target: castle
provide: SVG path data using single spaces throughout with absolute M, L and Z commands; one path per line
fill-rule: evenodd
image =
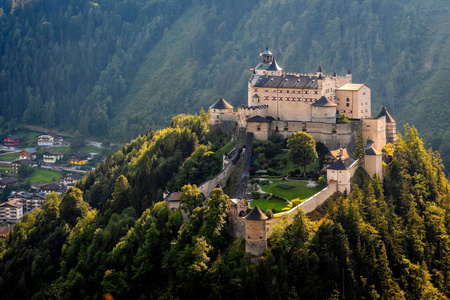
M 262 61 L 255 67 L 248 81 L 248 97 L 247 104 L 242 104 L 236 109 L 221 97 L 210 108 L 210 129 L 219 128 L 225 131 L 232 131 L 236 125 L 247 134 L 247 143 L 245 147 L 245 155 L 251 158 L 251 141 L 256 140 L 267 140 L 273 134 L 287 140 L 293 132 L 301 131 L 310 134 L 316 142 L 321 142 L 329 149 L 348 149 L 352 154 L 355 147 L 358 128 L 360 126 L 366 147 L 364 159 L 360 161 L 342 155 L 327 168 L 327 187 L 298 206 L 286 212 L 280 217 L 269 219 L 256 207 L 245 217 L 237 208 L 242 208 L 241 198 L 233 199 L 234 206 L 228 213 L 235 237 L 242 237 L 246 239 L 246 252 L 256 256 L 261 255 L 267 245 L 267 240 L 273 225 L 286 218 L 291 219 L 300 209 L 306 212 L 310 212 L 336 192 L 350 191 L 351 179 L 359 165 L 372 177 L 375 173 L 382 177 L 382 148 L 388 143 L 393 143 L 396 138 L 396 123 L 384 106 L 376 118 L 371 115 L 371 90 L 367 85 L 352 83 L 352 74 L 350 70 L 343 76 L 325 74 L 320 66 L 315 74 L 285 73 L 277 63 L 271 52 L 267 48 L 261 55 Z M 350 122 L 337 122 L 344 113 Z M 246 173 L 244 164 L 243 181 L 248 182 L 248 172 Z
M 210 108 L 210 128 L 219 127 L 229 130 L 236 122 L 238 127 L 254 134 L 255 140 L 266 140 L 273 134 L 288 139 L 293 132 L 302 131 L 311 135 L 316 142 L 321 142 L 330 149 L 343 148 L 353 149 L 356 137 L 357 127 L 361 126 L 364 138 L 379 151 L 389 142 L 394 142 L 396 131 L 395 122 L 384 107 L 377 117 L 371 117 L 371 90 L 367 85 L 352 83 L 352 74 L 350 70 L 343 76 L 338 76 L 335 71 L 333 75 L 326 75 L 320 66 L 315 74 L 284 73 L 271 52 L 267 49 L 261 54 L 262 60 L 254 69 L 248 81 L 248 97 L 247 104 L 240 104 L 237 110 L 222 98 L 213 104 Z M 351 122 L 340 124 L 336 121 L 342 113 L 346 115 Z

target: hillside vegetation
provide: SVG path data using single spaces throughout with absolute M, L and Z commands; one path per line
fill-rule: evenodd
M 450 199 L 449 186 L 438 154 L 425 149 L 415 128 L 407 126 L 395 149 L 392 162 L 388 165 L 385 180 L 361 176 L 352 193 L 334 196 L 312 221 L 300 212 L 291 224 L 281 222 L 270 237 L 269 247 L 258 263 L 252 263 L 244 248 L 245 240 L 231 238 L 226 230 L 226 211 L 229 198 L 219 189 L 215 190 L 205 206 L 190 209 L 189 222 L 185 222 L 180 212 L 171 210 L 161 201 L 162 189 L 169 185 L 192 183 L 204 180 L 204 173 L 187 180 L 188 169 L 208 170 L 215 153 L 228 142 L 228 138 L 208 132 L 206 114 L 195 116 L 181 115 L 173 119 L 169 128 L 145 133 L 124 146 L 122 150 L 109 157 L 79 183 L 60 197 L 52 194 L 41 209 L 25 215 L 8 238 L 0 243 L 0 293 L 3 299 L 97 299 L 109 293 L 116 299 L 174 299 L 248 299 L 248 295 L 260 299 L 443 299 L 450 296 Z M 194 186 L 188 186 L 187 193 L 197 194 Z M 212 153 L 205 156 L 205 146 Z
M 183 0 L 155 1 L 151 0 L 85 1 L 0 0 L 0 112 L 9 121 L 22 122 L 73 131 L 78 130 L 84 135 L 101 137 L 106 140 L 127 141 L 149 127 L 158 128 L 168 125 L 171 117 L 179 113 L 191 113 L 210 106 L 216 98 L 222 96 L 234 105 L 245 102 L 247 95 L 247 80 L 250 74 L 249 68 L 259 61 L 258 53 L 268 45 L 285 71 L 314 72 L 320 64 L 326 73 L 344 73 L 348 68 L 352 70 L 355 82 L 364 82 L 372 88 L 374 114 L 385 104 L 397 122 L 415 124 L 434 148 L 441 150 L 445 162 L 450 160 L 450 145 L 447 141 L 449 122 L 446 116 L 449 72 L 448 63 L 449 2 L 442 0 L 365 0 L 323 1 L 303 0 L 189 1 Z

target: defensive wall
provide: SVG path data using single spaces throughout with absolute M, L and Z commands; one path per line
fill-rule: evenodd
M 207 198 L 211 196 L 213 190 L 218 186 L 222 188 L 226 186 L 227 181 L 231 174 L 235 171 L 237 162 L 238 162 L 242 152 L 242 148 L 239 148 L 229 159 L 229 161 L 221 171 L 212 178 L 200 184 L 198 188 L 203 194 Z

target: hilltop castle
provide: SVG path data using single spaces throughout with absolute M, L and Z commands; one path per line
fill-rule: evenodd
M 293 132 L 302 131 L 311 135 L 317 142 L 321 142 L 331 149 L 342 147 L 353 149 L 358 125 L 362 127 L 364 139 L 379 151 L 389 142 L 394 142 L 396 131 L 396 123 L 384 107 L 377 117 L 371 117 L 371 90 L 367 85 L 352 83 L 352 74 L 350 70 L 343 76 L 338 76 L 335 71 L 333 75 L 326 75 L 320 66 L 315 74 L 285 73 L 277 63 L 272 53 L 267 48 L 261 55 L 262 61 L 255 67 L 248 81 L 248 97 L 247 104 L 241 104 L 236 110 L 222 98 L 210 107 L 210 123 L 211 127 L 231 128 L 235 124 L 249 132 L 253 133 L 256 140 L 267 140 L 271 134 L 275 134 L 288 139 Z M 346 124 L 340 124 L 336 121 L 342 114 L 346 115 L 351 122 Z
M 388 142 L 393 143 L 396 137 L 396 123 L 384 106 L 376 117 L 372 117 L 371 108 L 371 90 L 367 85 L 352 82 L 352 74 L 350 70 L 343 76 L 325 74 L 320 66 L 315 74 L 285 73 L 277 63 L 271 52 L 267 49 L 261 55 L 262 61 L 255 67 L 248 81 L 248 99 L 246 104 L 242 104 L 236 109 L 221 97 L 210 108 L 210 121 L 211 129 L 220 128 L 225 131 L 232 131 L 237 124 L 240 131 L 246 132 L 245 158 L 241 182 L 238 190 L 244 185 L 244 191 L 248 184 L 253 140 L 267 140 L 272 134 L 287 139 L 294 132 L 302 131 L 311 135 L 316 142 L 321 142 L 329 149 L 340 149 L 335 161 L 327 168 L 327 187 L 298 206 L 284 212 L 279 216 L 269 219 L 256 205 L 245 218 L 243 211 L 247 207 L 242 200 L 245 195 L 237 193 L 236 198 L 231 200 L 231 207 L 228 214 L 233 236 L 246 239 L 246 252 L 256 256 L 261 255 L 267 246 L 267 238 L 271 233 L 273 225 L 285 219 L 291 220 L 300 209 L 306 212 L 310 212 L 336 192 L 350 191 L 352 178 L 359 165 L 372 177 L 375 173 L 382 178 L 382 149 Z M 365 141 L 365 155 L 362 161 L 354 160 L 341 148 L 347 148 L 352 154 L 355 148 L 358 127 L 361 127 L 363 137 Z M 229 165 L 220 174 L 198 187 L 207 195 L 212 186 L 226 183 L 227 174 L 231 173 Z M 350 122 L 337 122 L 344 113 Z

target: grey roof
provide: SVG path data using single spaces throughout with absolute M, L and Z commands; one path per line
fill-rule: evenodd
M 71 155 L 71 156 L 79 158 L 87 158 L 88 156 L 87 154 L 80 152 L 78 152 Z
M 11 163 L 15 164 L 28 163 L 26 164 L 32 165 L 36 164 L 33 160 L 27 159 L 19 159 L 14 161 Z
M 321 66 L 320 65 L 317 71 L 318 72 L 323 73 Z
M 15 178 L 9 177 L 5 177 L 1 179 L 0 178 L 0 183 L 7 184 L 15 183 L 19 181 Z
M 272 53 L 268 50 L 268 46 L 266 46 L 266 50 L 261 54 L 266 55 L 271 55 Z
M 258 115 L 259 116 L 250 117 L 252 118 L 247 119 L 247 122 L 272 122 L 274 119 L 271 117 L 262 117 Z
M 334 71 L 333 76 L 333 77 L 337 77 L 336 71 Z
M 382 117 L 385 116 L 386 118 L 386 123 L 395 123 L 394 119 L 392 118 L 388 112 L 386 107 L 384 106 L 383 106 L 381 111 L 380 112 L 377 117 L 377 119 Z
M 247 220 L 265 220 L 269 218 L 264 214 L 262 212 L 258 207 L 256 204 L 255 206 L 252 210 L 245 218 Z
M 261 98 L 256 94 L 255 94 L 251 97 L 254 98 Z
M 27 152 L 31 154 L 37 153 L 38 151 L 37 150 L 33 148 L 31 148 L 27 149 L 21 150 Z
M 180 199 L 181 194 L 182 196 L 182 192 L 180 191 L 172 193 L 171 193 L 163 200 L 170 201 L 179 201 Z
M 70 178 L 74 180 L 78 180 L 82 179 L 83 176 L 79 174 L 75 173 L 73 174 L 71 174 L 67 176 L 64 177 L 66 178 Z
M 267 76 L 253 75 L 251 79 L 251 86 L 254 87 L 284 88 L 295 89 L 318 89 L 317 76 L 299 76 L 295 75 L 275 76 Z
M 327 169 L 336 170 L 346 170 L 352 163 L 353 165 L 354 160 L 351 158 L 344 160 L 341 157 L 338 159 L 330 165 Z
M 330 107 L 337 106 L 337 104 L 332 102 L 324 96 L 322 96 L 322 97 L 312 104 L 312 106 L 326 107 Z
M 280 68 L 276 62 L 276 60 L 274 57 L 273 60 L 271 64 L 267 69 L 269 71 L 280 71 L 282 70 L 281 66 Z
M 222 98 L 221 98 L 213 104 L 210 108 L 215 109 L 233 109 L 233 106 L 232 106 Z
M 10 138 L 15 140 L 19 140 L 22 138 L 16 135 L 8 135 L 7 138 Z
M 352 74 L 349 68 L 347 72 L 348 75 Z
M 367 155 L 381 155 L 382 153 L 372 147 L 371 147 L 367 149 L 366 148 L 365 153 Z
M 318 79 L 323 79 L 322 74 L 319 74 Z

